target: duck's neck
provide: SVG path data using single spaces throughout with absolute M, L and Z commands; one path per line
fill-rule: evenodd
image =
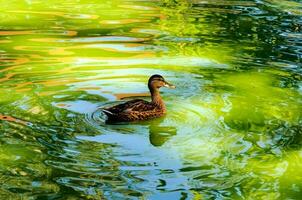
M 155 104 L 155 105 L 164 110 L 166 109 L 165 106 L 164 102 L 161 97 L 159 91 L 159 89 L 155 88 L 150 88 L 151 98 L 152 99 L 151 103 Z

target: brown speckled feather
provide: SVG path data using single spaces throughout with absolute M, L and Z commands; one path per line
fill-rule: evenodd
M 105 113 L 108 117 L 108 122 L 113 121 L 125 122 L 130 121 L 135 121 L 149 119 L 157 117 L 159 117 L 165 114 L 165 110 L 164 110 L 160 107 L 154 104 L 141 99 L 135 99 L 137 100 L 132 100 L 112 107 L 104 109 Z M 110 112 L 105 112 L 108 111 Z
M 140 99 L 137 99 L 133 100 L 117 105 L 107 109 L 105 109 L 113 113 L 118 113 L 126 111 L 130 112 L 131 111 L 145 111 L 149 110 L 153 108 L 151 104 L 151 103 L 148 102 L 144 100 Z

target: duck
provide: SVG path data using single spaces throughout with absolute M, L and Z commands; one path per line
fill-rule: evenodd
M 151 96 L 151 101 L 146 101 L 142 99 L 136 99 L 132 100 L 110 107 L 102 109 L 103 113 L 107 116 L 106 123 L 125 122 L 129 122 L 145 120 L 161 117 L 165 115 L 167 111 L 165 104 L 160 94 L 159 90 L 161 87 L 165 87 L 173 89 L 177 87 L 174 85 L 166 81 L 162 76 L 158 74 L 154 74 L 149 78 L 148 82 L 148 86 Z

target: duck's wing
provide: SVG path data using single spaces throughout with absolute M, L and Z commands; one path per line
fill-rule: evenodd
M 134 100 L 128 101 L 124 103 L 120 104 L 117 105 L 112 107 L 103 109 L 106 112 L 104 113 L 109 112 L 108 114 L 114 115 L 112 114 L 118 114 L 124 112 L 130 113 L 128 112 L 142 111 L 140 112 L 145 111 L 152 110 L 153 108 L 152 104 L 144 100 L 140 99 L 136 99 Z
M 122 112 L 143 112 L 150 111 L 154 110 L 155 107 L 154 104 L 151 103 L 147 101 L 143 100 L 140 100 L 135 102 L 128 104 L 130 105 L 124 108 L 126 109 Z

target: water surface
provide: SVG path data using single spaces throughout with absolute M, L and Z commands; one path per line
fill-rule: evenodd
M 158 1 L 131 0 L 35 1 L 0 1 L 0 199 L 151 199 L 267 199 L 302 199 L 302 88 L 301 64 L 302 54 L 302 6 L 299 0 L 284 1 L 270 0 L 231 1 L 227 0 L 199 1 L 166 0 Z M 161 93 L 167 105 L 168 113 L 165 117 L 144 122 L 113 125 L 104 125 L 104 117 L 99 108 L 138 97 L 149 99 L 146 83 L 149 76 L 156 73 L 162 75 L 178 88 L 174 90 L 162 88 Z

